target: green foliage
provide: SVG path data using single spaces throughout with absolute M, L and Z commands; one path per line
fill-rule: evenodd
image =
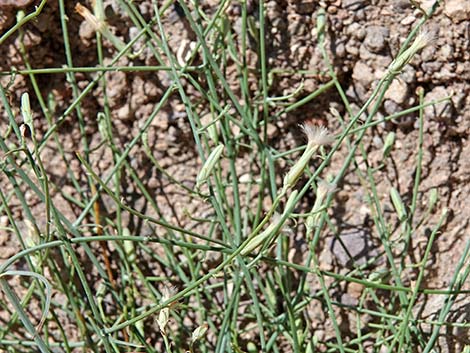
M 64 0 L 59 0 L 63 41 L 67 59 L 62 68 L 32 69 L 22 42 L 20 46 L 26 69 L 0 73 L 4 75 L 24 75 L 33 89 L 22 100 L 22 115 L 32 134 L 30 141 L 19 129 L 4 87 L 0 87 L 1 99 L 11 127 L 0 139 L 2 177 L 12 185 L 11 193 L 0 190 L 0 212 L 8 218 L 9 226 L 1 230 L 15 235 L 22 250 L 0 265 L 0 283 L 5 294 L 2 309 L 10 319 L 0 330 L 1 351 L 32 351 L 171 352 L 364 352 L 367 344 L 375 352 L 432 352 L 441 327 L 453 325 L 447 317 L 469 274 L 467 244 L 447 290 L 431 290 L 422 286 L 433 241 L 447 217 L 446 210 L 432 229 L 420 261 L 414 264 L 418 275 L 413 285 L 405 281 L 408 251 L 413 237 L 424 233 L 423 225 L 438 202 L 436 190 L 431 190 L 428 213 L 414 220 L 421 176 L 423 109 L 433 101 L 421 104 L 382 120 L 375 119 L 390 83 L 422 45 L 407 46 L 415 34 L 411 33 L 400 55 L 359 111 L 355 114 L 331 65 L 324 43 L 328 24 L 327 13 L 318 11 L 318 45 L 329 69 L 330 81 L 297 99 L 304 86 L 300 85 L 291 96 L 269 97 L 270 85 L 280 69 L 267 67 L 264 8 L 261 0 L 258 19 L 248 14 L 246 1 L 241 1 L 241 30 L 237 39 L 225 11 L 230 1 L 221 1 L 216 13 L 209 15 L 197 3 L 190 9 L 185 1 L 178 2 L 197 41 L 183 63 L 169 46 L 169 34 L 162 20 L 172 8 L 173 0 L 160 6 L 154 1 L 154 17 L 146 22 L 133 1 L 117 1 L 139 33 L 126 44 L 106 27 L 101 0 L 96 1 L 95 15 L 85 9 L 88 18 L 98 21 L 95 29 L 99 62 L 95 67 L 74 67 Z M 396 214 L 388 218 L 376 189 L 375 170 L 366 164 L 366 169 L 353 168 L 359 179 L 374 223 L 373 232 L 383 251 L 368 263 L 340 274 L 322 269 L 319 256 L 322 234 L 337 232 L 330 218 L 335 196 L 353 166 L 368 160 L 364 139 L 371 127 L 411 112 L 420 113 L 417 170 L 410 202 L 399 193 L 399 185 L 391 185 L 391 197 Z M 346 122 L 337 114 L 342 129 L 329 139 L 330 147 L 308 146 L 301 156 L 298 149 L 278 151 L 268 140 L 267 126 L 326 92 L 331 96 L 336 89 L 350 117 Z M 106 71 L 167 72 L 172 79 L 152 113 L 140 122 L 138 133 L 119 146 L 107 96 Z M 153 155 L 148 135 L 152 122 L 176 94 L 183 105 L 202 167 L 192 189 L 164 169 Z M 210 208 L 207 218 L 192 217 L 198 227 L 184 227 L 165 217 L 130 160 L 135 147 L 140 147 L 163 179 Z M 86 175 L 86 184 L 67 169 L 66 179 L 76 190 L 70 195 L 52 180 L 42 161 L 45 144 L 52 144 L 67 166 L 71 160 L 65 149 L 60 127 L 71 113 L 76 115 L 83 143 L 75 158 Z M 90 163 L 90 138 L 80 104 L 98 85 L 103 91 L 103 111 L 95 113 L 102 144 L 112 157 L 112 168 L 104 175 Z M 53 119 L 54 102 L 45 103 L 37 75 L 65 75 L 72 89 L 73 100 L 57 119 Z M 126 175 L 157 216 L 152 216 L 123 201 L 121 188 Z M 419 317 L 415 310 L 418 300 L 431 295 L 445 296 L 438 318 L 433 321 Z M 139 56 L 134 45 L 142 39 L 158 66 L 118 66 L 120 58 L 132 59 Z M 293 223 L 309 247 L 300 264 L 289 257 L 293 242 L 287 225 Z M 362 288 L 357 307 L 338 302 L 333 291 L 355 283 Z M 18 24 L 0 38 L 0 44 L 13 34 L 21 35 L 26 24 L 40 15 L 47 1 L 42 1 L 33 13 L 19 18 Z M 250 82 L 253 73 L 245 58 L 250 36 L 254 36 L 260 65 L 255 69 L 256 89 Z M 357 319 L 356 337 L 344 335 L 337 314 L 342 309 Z M 58 192 L 80 211 L 75 219 L 69 219 L 51 197 L 51 190 Z M 131 234 L 124 221 L 124 214 L 153 228 L 152 235 Z M 47 127 L 43 135 L 36 136 L 30 102 L 33 96 Z M 117 209 L 113 217 L 99 215 L 96 206 L 100 197 L 107 197 Z M 39 301 L 46 323 L 35 326 L 27 307 Z M 397 136 L 389 134 L 383 150 L 384 164 L 392 156 Z M 339 170 L 330 170 L 331 161 L 345 145 L 347 150 Z M 331 325 L 335 339 L 324 340 L 313 327 Z M 34 194 L 43 206 L 39 217 L 26 197 L 26 190 Z M 104 61 L 103 44 L 108 39 L 116 50 L 111 60 Z M 312 316 L 309 307 L 318 302 L 326 319 L 324 323 Z M 242 159 L 251 161 L 247 176 L 242 179 L 236 167 Z M 300 207 L 313 187 L 317 198 L 308 211 Z M 94 74 L 85 88 L 78 85 L 75 73 Z M 225 71 L 234 64 L 239 82 L 229 82 Z M 24 219 L 18 219 L 12 211 L 13 199 L 21 205 Z M 275 167 L 285 164 L 292 167 L 284 180 Z M 63 317 L 76 328 L 73 337 L 62 327 Z M 204 122 L 197 107 L 206 106 L 210 119 Z M 7 278 L 18 275 L 20 285 L 14 288 Z M 372 271 L 381 255 L 387 264 Z M 27 271 L 10 270 L 21 261 Z M 422 325 L 431 325 L 431 335 L 424 335 Z M 112 259 L 108 259 L 108 246 L 115 250 Z M 310 165 L 312 159 L 319 163 L 313 171 Z M 200 95 L 196 101 L 190 94 L 195 91 Z M 311 287 L 313 277 L 318 287 Z M 372 320 L 361 320 L 367 314 Z M 198 55 L 202 64 L 195 64 Z

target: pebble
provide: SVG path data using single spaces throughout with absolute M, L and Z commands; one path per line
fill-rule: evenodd
M 341 296 L 340 300 L 343 305 L 352 306 L 357 306 L 358 304 L 358 299 L 354 297 L 348 293 L 343 293 Z
M 408 84 L 414 83 L 416 80 L 416 69 L 412 66 L 407 64 L 400 75 L 400 78 L 405 82 Z
M 356 19 L 358 21 L 365 21 L 367 17 L 366 16 L 366 12 L 362 9 L 359 10 L 354 13 L 355 20 Z
M 445 0 L 444 14 L 450 18 L 454 23 L 458 23 L 463 21 L 470 20 L 470 2 L 467 0 Z
M 42 37 L 36 33 L 34 32 L 36 31 L 26 30 L 22 39 L 23 44 L 27 49 L 38 45 L 41 43 Z M 16 41 L 17 45 L 19 45 L 20 36 Z
M 411 5 L 409 0 L 395 0 L 393 3 L 393 9 L 398 12 L 401 13 L 405 12 Z
M 366 36 L 364 40 L 364 45 L 370 52 L 375 53 L 379 53 L 384 49 L 387 42 L 387 38 L 389 37 L 389 32 L 388 28 L 380 26 L 371 26 L 366 29 Z
M 452 121 L 453 108 L 450 102 L 446 101 L 434 105 L 425 107 L 424 111 L 426 119 L 436 119 L 442 121 Z M 433 100 L 437 100 L 450 95 L 445 88 L 441 86 L 437 86 L 430 92 L 425 95 L 425 102 L 429 102 Z
M 170 126 L 168 129 L 168 132 L 167 137 L 170 142 L 176 142 L 178 139 L 180 134 L 179 133 L 178 128 L 177 130 L 174 126 Z
M 436 1 L 437 0 L 418 0 L 419 5 L 423 11 L 424 10 L 427 14 L 431 10 L 434 5 Z M 420 9 L 416 9 L 416 13 L 418 14 L 422 14 L 421 10 Z M 461 0 L 457 0 L 459 1 Z
M 433 45 L 429 46 L 428 46 L 423 49 L 420 56 L 422 61 L 429 62 L 433 60 L 435 56 L 436 50 L 435 46 L 431 46 Z
M 120 99 L 125 95 L 128 89 L 128 84 L 126 78 L 126 73 L 117 71 L 119 72 L 110 72 L 106 74 L 108 81 L 108 88 L 107 92 L 110 103 L 111 106 L 115 106 Z
M 368 97 L 369 90 L 367 89 L 363 86 L 359 84 L 355 84 L 348 87 L 346 91 L 346 95 L 356 100 L 363 101 L 365 101 Z M 363 119 L 365 120 L 368 117 L 364 115 Z
M 312 14 L 315 8 L 315 2 L 312 0 L 308 0 L 310 1 L 303 1 L 296 4 L 296 10 L 298 13 L 303 15 Z
M 126 104 L 117 110 L 117 117 L 122 121 L 126 121 L 133 120 L 132 114 L 130 114 L 130 109 L 128 104 Z
M 31 4 L 35 0 L 0 0 L 0 8 L 7 8 L 9 7 L 14 8 L 18 8 L 25 7 Z
M 328 13 L 334 15 L 332 14 L 336 14 L 338 12 L 338 8 L 335 6 L 329 6 L 327 10 Z
M 392 115 L 396 113 L 401 110 L 400 106 L 394 101 L 389 99 L 386 99 L 383 104 L 385 112 L 389 115 Z
M 345 57 L 346 53 L 345 45 L 342 43 L 338 43 L 335 48 L 335 53 L 337 57 L 341 58 Z
M 345 50 L 346 48 L 347 53 L 355 57 L 356 56 L 359 54 L 359 46 L 357 42 L 353 40 L 350 40 L 346 45 Z
M 405 101 L 408 95 L 408 87 L 406 83 L 402 80 L 400 79 L 394 79 L 389 88 L 385 94 L 385 98 L 393 101 L 398 104 L 403 104 Z
M 406 26 L 410 25 L 416 21 L 416 17 L 414 15 L 410 15 L 406 17 L 399 23 L 401 24 L 405 26 Z
M 443 58 L 446 60 L 450 60 L 454 53 L 454 47 L 450 44 L 444 44 L 440 49 L 438 55 L 439 58 Z
M 132 40 L 136 38 L 140 33 L 140 29 L 135 26 L 131 26 L 129 29 L 129 38 Z M 135 45 L 134 50 L 137 51 L 141 49 L 145 44 L 145 41 L 143 36 L 142 35 Z
M 152 189 L 156 189 L 161 185 L 161 181 L 157 177 L 153 176 L 151 177 L 150 177 L 147 184 L 148 188 Z
M 266 17 L 271 20 L 276 18 L 281 17 L 281 11 L 279 6 L 276 1 L 270 1 L 265 4 L 266 11 Z
M 342 3 L 342 7 L 348 10 L 355 11 L 361 9 L 366 6 L 367 2 L 363 0 L 343 0 Z
M 377 255 L 377 250 L 370 240 L 370 236 L 364 228 L 357 227 L 359 228 L 349 229 L 343 232 L 339 236 L 341 242 L 336 238 L 331 239 L 329 248 L 336 258 L 339 263 L 343 266 L 351 266 L 354 262 L 358 265 L 365 264 L 368 259 Z M 351 255 L 351 259 L 349 255 Z
M 440 70 L 443 64 L 442 62 L 434 61 L 432 62 L 425 62 L 421 65 L 421 69 L 427 76 L 437 72 Z M 418 72 L 417 75 L 418 77 Z
M 89 40 L 95 37 L 96 33 L 96 32 L 92 26 L 86 21 L 84 21 L 80 24 L 79 31 L 79 36 L 81 40 L 87 44 L 89 44 Z
M 358 83 L 362 86 L 365 87 L 369 87 L 370 85 L 374 80 L 373 70 L 371 66 L 361 61 L 357 61 L 353 69 L 352 77 L 354 81 Z
M 365 37 L 366 36 L 366 32 L 364 28 L 358 23 L 352 23 L 346 30 L 347 34 L 357 39 L 362 41 Z

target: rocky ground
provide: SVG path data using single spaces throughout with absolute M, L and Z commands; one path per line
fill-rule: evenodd
M 449 215 L 432 251 L 432 268 L 426 276 L 425 287 L 445 288 L 468 239 L 470 207 L 466 199 L 470 193 L 470 144 L 468 138 L 470 130 L 470 2 L 456 0 L 443 1 L 425 27 L 435 35 L 436 41 L 417 55 L 392 84 L 377 119 L 403 111 L 418 104 L 417 88 L 424 89 L 426 102 L 450 96 L 450 101 L 425 108 L 423 171 L 417 213 L 418 218 L 426 211 L 432 188 L 438 191 L 438 210 L 449 208 Z M 288 95 L 304 84 L 293 99 L 300 100 L 328 80 L 327 68 L 317 46 L 316 18 L 319 8 L 325 8 L 328 18 L 327 47 L 333 65 L 355 112 L 363 104 L 398 52 L 403 42 L 434 1 L 383 0 L 287 1 L 266 1 L 267 66 L 275 71 L 269 89 L 269 96 Z M 39 101 L 31 93 L 35 127 L 40 137 L 49 129 L 48 119 L 61 121 L 57 131 L 65 152 L 65 162 L 58 154 L 52 142 L 42 151 L 51 182 L 57 186 L 53 195 L 62 212 L 74 220 L 80 211 L 63 197 L 63 192 L 78 195 L 69 175 L 74 176 L 80 185 L 86 185 L 86 175 L 74 155 L 75 151 L 83 151 L 84 147 L 77 119 L 84 119 L 93 167 L 103 175 L 112 167 L 112 152 L 98 148 L 101 141 L 96 113 L 103 110 L 103 90 L 97 85 L 80 102 L 81 117 L 74 110 L 64 116 L 75 94 L 64 74 L 44 74 L 35 76 L 50 114 L 47 118 L 40 113 Z M 380 167 L 385 137 L 391 132 L 396 133 L 396 144 L 391 153 L 393 162 L 377 170 L 376 178 L 378 195 L 383 199 L 385 213 L 394 210 L 388 197 L 390 186 L 396 186 L 407 203 L 412 192 L 417 158 L 418 120 L 416 112 L 380 124 L 369 130 L 366 137 L 369 165 Z M 124 148 L 159 102 L 170 81 L 169 73 L 163 71 L 125 72 L 107 72 L 107 95 L 119 148 Z M 66 63 L 57 1 L 49 1 L 37 19 L 25 25 L 23 34 L 15 33 L 0 45 L 0 70 L 5 72 L 30 66 L 36 68 L 60 67 Z M 155 157 L 167 172 L 191 189 L 200 165 L 182 100 L 175 93 L 151 124 L 148 136 Z M 341 185 L 331 212 L 344 244 L 358 263 L 376 254 L 378 245 L 371 232 L 372 224 L 370 210 L 360 189 L 357 175 L 352 169 Z M 151 167 L 141 145 L 131 151 L 129 161 L 152 194 L 167 220 L 183 227 L 191 227 L 190 214 L 204 217 L 206 210 L 186 193 L 163 179 L 159 171 Z M 339 123 L 330 111 L 333 106 L 347 121 L 349 117 L 339 95 L 327 93 L 274 121 L 268 130 L 270 141 L 281 150 L 296 146 L 301 140 L 297 125 L 307 120 L 326 125 L 334 131 L 340 131 Z M 65 1 L 74 67 L 94 67 L 98 62 L 95 32 L 74 9 L 74 2 Z M 163 18 L 172 50 L 183 60 L 196 39 L 178 5 L 172 5 Z M 341 244 L 331 236 L 322 241 L 322 268 L 340 272 L 352 266 Z M 105 1 L 108 22 L 115 34 L 127 42 L 139 32 L 115 1 Z M 8 99 L 20 123 L 19 104 L 22 92 L 33 92 L 30 77 L 19 75 L 1 77 L 1 84 L 7 89 Z M 16 1 L 0 0 L 0 32 L 5 33 L 14 24 L 17 11 L 31 12 L 38 2 L 30 0 Z M 440 215 L 439 211 L 433 214 L 413 241 L 416 257 L 420 258 L 428 231 L 436 224 Z M 147 206 L 130 179 L 123 187 L 123 197 L 137 209 L 145 211 Z M 0 238 L 0 258 L 5 259 L 18 252 L 19 245 L 14 238 L 3 232 Z M 145 49 L 136 58 L 122 57 L 117 65 L 156 65 L 152 53 Z M 226 9 L 235 39 L 240 30 L 240 4 L 234 0 Z M 353 285 L 338 289 L 338 298 L 345 303 L 356 303 L 360 289 Z M 94 80 L 94 73 L 79 72 L 73 76 L 81 90 Z M 151 1 L 134 1 L 146 21 L 153 17 Z M 442 345 L 452 351 L 463 334 L 459 332 L 442 340 Z M 39 217 L 44 207 L 25 189 L 25 195 Z M 455 317 L 465 320 L 468 302 L 463 300 L 455 310 Z M 255 66 L 259 57 L 254 44 L 246 53 L 247 61 Z M 145 227 L 130 216 L 127 224 L 131 231 L 146 232 Z M 200 1 L 208 14 L 217 10 L 218 0 Z M 424 310 L 429 315 L 442 305 L 438 298 L 427 303 Z M 237 93 L 237 72 L 227 67 L 228 79 Z M 250 0 L 248 15 L 257 21 L 258 3 Z M 11 207 L 16 218 L 23 218 L 18 200 L 12 199 Z M 2 105 L 1 135 L 5 136 L 8 122 Z M 108 42 L 104 50 L 104 63 L 109 62 L 113 48 Z M 319 325 L 318 330 L 324 338 L 332 334 L 330 328 Z M 1 186 L 7 194 L 12 188 L 2 174 Z M 338 167 L 347 150 L 342 150 L 331 167 Z M 250 162 L 241 160 L 238 167 L 241 175 Z M 8 218 L 2 214 L 0 226 L 8 226 Z M 313 306 L 311 315 L 322 316 Z M 199 112 L 202 116 L 209 111 L 202 106 Z M 189 91 L 195 101 L 200 93 Z M 298 242 L 298 253 L 305 244 Z

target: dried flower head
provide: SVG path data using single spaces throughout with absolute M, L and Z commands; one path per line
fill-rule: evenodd
M 98 20 L 98 19 L 95 15 L 91 13 L 89 9 L 79 3 L 78 2 L 75 6 L 75 11 L 80 14 L 91 27 L 96 31 L 101 31 L 103 27 L 104 23 Z
M 334 136 L 328 133 L 328 129 L 322 126 L 316 126 L 309 124 L 302 124 L 301 127 L 308 139 L 308 145 L 316 145 L 318 146 L 330 144 L 334 142 Z
M 316 126 L 309 124 L 300 125 L 308 139 L 307 147 L 304 152 L 300 158 L 291 168 L 284 178 L 283 182 L 283 186 L 282 193 L 285 193 L 289 188 L 293 187 L 315 153 L 320 146 L 330 144 L 334 141 L 334 136 L 328 133 L 328 129 L 322 126 Z
M 317 198 L 325 199 L 324 198 L 325 196 L 335 191 L 337 187 L 338 186 L 334 183 L 330 183 L 324 180 L 322 180 L 318 183 L 317 194 Z
M 290 233 L 289 228 L 285 224 L 287 220 L 287 215 L 290 215 L 296 203 L 295 202 L 298 194 L 298 190 L 294 190 L 290 195 L 286 203 L 284 211 L 282 215 L 275 213 L 272 216 L 270 225 L 263 231 L 252 238 L 240 252 L 241 255 L 246 255 L 250 253 L 255 249 L 269 240 L 272 241 L 273 238 L 279 234 L 279 232 L 283 232 Z
M 198 327 L 194 330 L 192 334 L 191 343 L 192 345 L 197 341 L 201 339 L 206 333 L 209 327 L 207 323 L 204 323 L 204 324 Z
M 401 71 L 405 65 L 409 63 L 416 53 L 421 50 L 435 41 L 436 37 L 434 33 L 424 28 L 416 37 L 413 43 L 394 60 L 391 64 L 389 68 L 389 74 L 395 74 Z
M 166 327 L 168 323 L 170 315 L 170 310 L 174 304 L 175 303 L 171 303 L 170 305 L 165 307 L 161 310 L 157 319 L 157 323 L 162 334 L 166 336 Z M 162 290 L 162 299 L 161 297 L 162 302 L 166 302 L 167 301 L 176 294 L 176 288 L 172 287 L 164 286 Z
M 414 47 L 416 51 L 418 51 L 431 44 L 436 41 L 436 34 L 427 29 L 422 29 L 416 37 L 411 47 Z
M 318 223 L 320 219 L 321 215 L 321 211 L 325 206 L 325 199 L 327 195 L 335 191 L 337 187 L 336 183 L 332 183 L 322 180 L 317 183 L 316 199 L 309 216 L 307 217 L 306 221 L 307 233 L 310 234 L 313 229 Z

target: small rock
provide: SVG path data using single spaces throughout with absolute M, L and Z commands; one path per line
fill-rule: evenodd
M 265 6 L 266 10 L 266 17 L 271 20 L 272 20 L 281 16 L 281 11 L 280 7 L 277 3 L 276 1 L 268 1 Z
M 410 25 L 416 21 L 416 17 L 414 15 L 410 15 L 406 17 L 400 22 L 400 23 L 405 26 L 406 26 Z
M 343 43 L 339 43 L 334 49 L 335 49 L 335 53 L 337 57 L 341 58 L 345 57 L 346 53 L 346 51 L 345 47 Z
M 343 266 L 361 265 L 365 264 L 367 260 L 377 255 L 378 253 L 370 238 L 370 234 L 363 228 L 354 228 L 343 232 L 339 235 L 339 239 L 335 237 L 330 242 L 329 247 L 339 263 Z
M 363 0 L 343 0 L 342 2 L 342 6 L 343 8 L 348 10 L 355 11 L 360 9 L 366 6 L 367 2 Z
M 361 85 L 365 87 L 369 87 L 370 85 L 374 80 L 374 76 L 372 66 L 368 65 L 361 61 L 357 61 L 353 69 L 352 77 L 354 81 L 358 82 Z
M 119 108 L 117 112 L 117 116 L 120 120 L 125 121 L 134 119 L 133 118 L 131 113 L 130 115 L 130 109 L 128 104 L 126 104 Z
M 348 293 L 343 293 L 341 296 L 340 300 L 343 305 L 352 306 L 357 306 L 358 302 L 358 300 L 359 299 L 355 298 Z
M 161 182 L 157 177 L 153 176 L 151 177 L 150 177 L 147 184 L 148 188 L 153 189 L 157 189 L 161 184 Z
M 125 95 L 128 89 L 128 83 L 126 77 L 126 73 L 117 71 L 119 72 L 110 72 L 106 73 L 106 77 L 108 81 L 108 88 L 107 93 L 111 107 L 115 107 L 120 99 Z
M 310 1 L 303 1 L 296 4 L 296 9 L 297 13 L 304 15 L 312 14 L 314 10 L 315 6 L 315 2 L 312 0 L 308 0 Z
M 401 13 L 402 13 L 409 8 L 410 8 L 411 5 L 409 0 L 395 0 L 393 3 L 393 9 Z
M 427 75 L 431 76 L 435 73 L 439 71 L 443 65 L 443 63 L 438 61 L 433 61 L 431 62 L 424 62 L 421 66 L 421 70 Z
M 388 99 L 386 99 L 383 104 L 385 112 L 389 115 L 392 115 L 400 111 L 400 107 L 395 101 Z
M 11 257 L 17 253 L 17 247 L 15 246 L 2 246 L 1 251 L 0 259 L 7 259 Z
M 361 296 L 364 289 L 364 286 L 361 284 L 353 282 L 352 282 L 348 284 L 347 292 L 354 298 L 359 299 Z
M 355 20 L 360 21 L 365 21 L 366 19 L 366 11 L 365 13 L 364 9 L 360 9 L 354 13 Z
M 387 38 L 389 37 L 389 31 L 386 27 L 378 26 L 371 26 L 366 29 L 366 36 L 364 40 L 364 45 L 370 52 L 374 53 L 378 53 L 382 51 L 385 47 L 387 42 Z
M 83 21 L 80 25 L 79 30 L 79 35 L 80 39 L 88 45 L 89 45 L 89 40 L 95 37 L 96 33 L 94 29 L 87 21 Z
M 355 22 L 348 26 L 346 30 L 348 35 L 349 35 L 357 39 L 362 41 L 365 37 L 366 36 L 366 32 L 363 26 L 362 26 L 358 23 Z
M 131 26 L 129 29 L 129 37 L 132 41 L 133 40 L 140 34 L 140 29 L 135 26 Z M 137 52 L 142 49 L 145 45 L 145 41 L 144 37 L 141 36 L 134 45 L 133 48 L 134 51 Z
M 458 23 L 466 20 L 470 20 L 470 2 L 463 0 L 445 0 L 444 14 L 450 18 L 454 23 Z
M 271 139 L 275 138 L 278 132 L 278 128 L 274 124 L 270 123 L 268 123 L 267 128 L 267 135 L 269 139 Z
M 404 103 L 408 95 L 408 87 L 406 83 L 402 80 L 398 79 L 395 79 L 391 84 L 389 88 L 385 94 L 385 98 L 388 99 L 392 100 L 398 104 L 400 104 Z
M 416 80 L 416 70 L 410 65 L 406 65 L 401 74 L 400 73 L 400 78 L 405 82 L 408 84 L 414 83 Z
M 354 40 L 350 40 L 346 45 L 346 52 L 355 57 L 356 56 L 359 54 L 359 47 L 358 43 Z
M 443 121 L 451 121 L 453 111 L 453 107 L 450 102 L 446 101 L 431 106 L 427 106 L 424 110 L 425 116 L 428 119 L 435 119 Z M 450 95 L 445 88 L 441 86 L 437 86 L 430 92 L 425 95 L 425 102 L 429 102 L 431 101 L 440 99 Z
M 34 47 L 40 44 L 42 39 L 40 35 L 36 34 L 34 31 L 28 30 L 26 30 L 22 38 L 23 44 L 27 49 L 30 48 Z M 18 37 L 17 41 L 18 41 L 20 37 Z
M 177 141 L 180 136 L 179 130 L 174 127 L 175 126 L 170 126 L 168 130 L 168 134 L 167 137 L 170 142 L 177 142 Z
M 449 43 L 442 46 L 439 51 L 438 54 L 439 59 L 443 59 L 444 61 L 448 61 L 452 56 L 454 53 L 454 47 L 450 44 Z
M 422 50 L 420 57 L 422 61 L 427 62 L 431 61 L 433 60 L 435 56 L 436 50 L 435 46 L 431 45 L 429 45 Z
M 369 90 L 360 84 L 356 84 L 354 85 L 350 85 L 346 91 L 346 95 L 351 98 L 356 99 L 354 100 L 365 101 L 368 97 Z M 368 117 L 364 116 L 363 118 L 364 120 Z
M 337 13 L 338 12 L 338 8 L 335 6 L 329 6 L 327 10 L 328 14 L 332 14 L 332 15 Z
M 147 97 L 148 98 L 152 98 L 157 97 L 160 93 L 161 95 L 161 91 L 154 82 L 147 80 L 146 80 L 143 87 L 144 87 L 144 92 Z
M 33 3 L 34 0 L 0 0 L 0 9 L 7 8 L 20 8 L 25 7 Z
M 416 12 L 420 13 L 422 9 L 423 10 L 427 13 L 431 10 L 434 5 L 436 1 L 437 0 L 415 0 L 419 5 L 421 8 L 421 10 L 418 10 L 417 8 Z M 460 0 L 456 0 L 458 1 Z
M 9 223 L 9 219 L 8 216 L 4 215 L 2 216 L 0 216 L 0 227 L 4 228 L 7 227 L 8 223 Z M 5 236 L 4 238 L 0 239 L 0 244 L 3 244 L 3 242 L 1 242 L 7 238 Z

